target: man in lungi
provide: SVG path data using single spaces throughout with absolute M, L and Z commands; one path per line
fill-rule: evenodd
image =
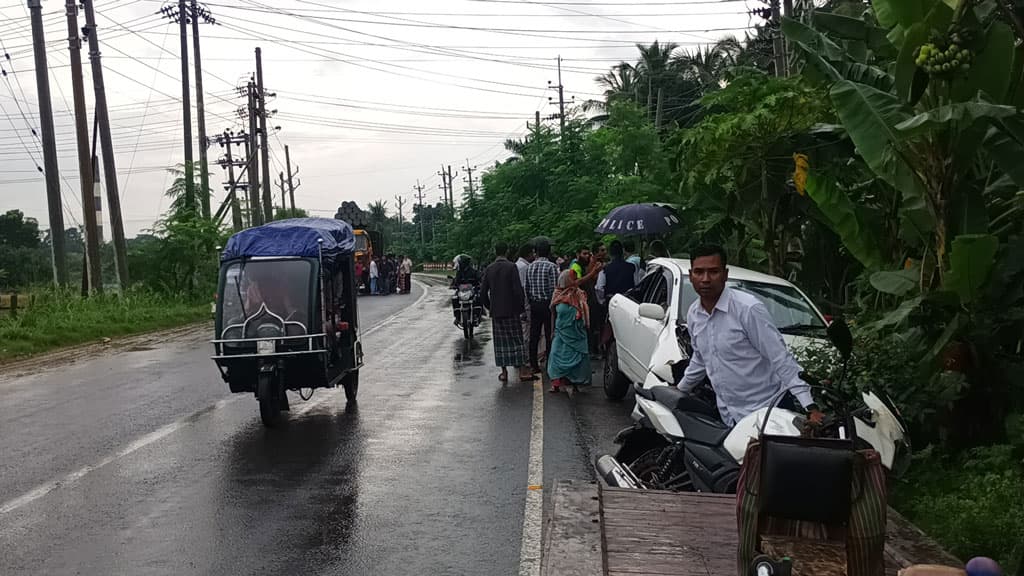
M 520 381 L 528 381 L 536 379 L 528 365 L 525 341 L 520 317 L 524 310 L 525 297 L 517 266 L 507 258 L 508 246 L 505 242 L 498 242 L 495 247 L 496 259 L 485 269 L 481 285 L 481 300 L 491 315 L 495 363 L 501 370 L 499 380 L 504 383 L 508 381 L 508 366 L 518 367 Z

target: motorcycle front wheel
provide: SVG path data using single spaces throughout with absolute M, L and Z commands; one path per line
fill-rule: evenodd
M 464 324 L 463 328 L 464 332 L 464 336 L 466 340 L 473 340 L 474 328 L 473 323 L 469 322 Z

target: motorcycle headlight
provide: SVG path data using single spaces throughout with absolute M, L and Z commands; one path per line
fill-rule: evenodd
M 473 299 L 473 290 L 460 290 L 458 294 L 460 300 L 467 301 Z

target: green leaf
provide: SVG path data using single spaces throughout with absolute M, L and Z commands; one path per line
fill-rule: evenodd
M 830 95 L 840 118 L 860 154 L 874 173 L 902 192 L 905 197 L 923 197 L 923 185 L 906 161 L 896 153 L 895 148 L 901 137 L 894 126 L 908 119 L 910 115 L 896 96 L 865 85 L 848 81 L 838 81 L 831 87 Z
M 873 273 L 870 277 L 870 283 L 877 290 L 884 293 L 897 296 L 902 296 L 912 291 L 918 287 L 920 279 L 920 269 L 915 268 L 892 271 L 880 271 Z
M 897 25 L 907 28 L 922 20 L 936 0 L 872 0 L 872 6 L 879 23 L 886 28 L 891 28 Z
M 972 235 L 960 235 L 954 238 L 949 257 L 950 269 L 945 278 L 944 288 L 953 291 L 960 297 L 961 303 L 965 305 L 973 303 L 981 293 L 988 278 L 994 263 L 994 259 L 999 247 L 999 241 L 997 237 L 986 234 L 976 234 Z
M 811 171 L 808 175 L 805 190 L 821 211 L 850 253 L 868 269 L 877 269 L 883 264 L 882 251 L 878 243 L 879 237 L 860 216 L 855 205 L 844 191 L 840 190 L 832 179 Z
M 851 81 L 868 85 L 885 92 L 889 91 L 893 88 L 894 82 L 894 78 L 890 75 L 877 67 L 857 62 L 848 62 L 844 63 L 840 63 L 837 68 L 843 78 Z
M 918 309 L 924 298 L 918 295 L 917 297 L 905 300 L 894 310 L 882 318 L 872 323 L 868 324 L 865 328 L 870 332 L 876 332 L 882 329 L 898 326 L 904 322 L 909 316 L 913 312 Z
M 931 364 L 941 354 L 949 343 L 956 335 L 962 327 L 966 326 L 966 322 L 962 315 L 957 312 L 950 320 L 943 331 L 926 354 L 921 360 L 921 364 Z
M 1014 61 L 1015 39 L 1012 29 L 1001 21 L 994 21 L 984 35 L 985 44 L 977 53 L 965 79 L 954 83 L 954 99 L 960 101 L 972 99 L 980 92 L 984 92 L 995 103 L 1005 102 L 1012 78 L 1011 73 Z
M 903 137 L 910 139 L 949 127 L 951 123 L 955 123 L 955 129 L 966 129 L 981 119 L 1009 118 L 1017 113 L 1015 107 L 992 104 L 984 102 L 961 102 L 952 104 L 943 105 L 908 119 L 896 125 L 896 129 L 901 132 Z
M 782 31 L 789 40 L 796 42 L 810 55 L 816 55 L 832 62 L 839 62 L 847 59 L 845 50 L 839 45 L 820 32 L 799 21 L 784 17 L 782 21 Z
M 982 145 L 991 158 L 1013 181 L 1018 186 L 1024 189 L 1024 164 L 1021 160 L 1024 156 L 1024 147 L 1007 132 L 1001 125 L 990 129 Z
M 919 74 L 927 76 L 915 63 L 917 49 L 928 40 L 929 31 L 925 24 L 919 23 L 910 27 L 906 32 L 904 42 L 899 52 L 895 66 L 895 86 L 898 97 L 904 102 L 915 103 L 911 96 L 915 80 Z
M 822 31 L 831 33 L 836 36 L 844 39 L 855 40 L 865 40 L 867 37 L 867 31 L 868 25 L 861 19 L 842 15 L 830 12 L 814 11 L 812 14 L 812 22 L 815 28 Z

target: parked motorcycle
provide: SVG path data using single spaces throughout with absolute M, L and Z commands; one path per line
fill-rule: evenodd
M 476 327 L 480 324 L 483 314 L 483 307 L 480 299 L 479 290 L 475 284 L 461 283 L 456 286 L 451 301 L 455 319 L 455 325 L 462 329 L 466 340 L 472 340 Z
M 633 412 L 634 426 L 622 430 L 614 441 L 621 446 L 615 456 L 603 455 L 595 461 L 596 472 L 609 484 L 618 487 L 723 493 L 734 493 L 748 443 L 763 433 L 782 436 L 800 436 L 808 423 L 805 415 L 778 405 L 787 393 L 777 395 L 770 406 L 751 413 L 731 428 L 720 421 L 716 405 L 705 396 L 684 394 L 669 381 L 672 377 L 672 366 L 659 366 L 650 370 L 643 386 L 635 385 L 636 405 Z M 858 402 L 843 397 L 834 387 L 826 387 L 809 375 L 800 376 L 814 389 L 835 400 L 830 406 L 832 414 L 817 432 L 821 436 L 844 438 L 855 437 L 862 448 L 869 447 L 877 451 L 887 469 L 900 473 L 909 462 L 910 453 L 905 424 L 889 399 L 873 392 L 864 392 Z M 844 323 L 838 321 L 829 326 L 829 337 L 846 363 L 852 350 L 852 335 Z

